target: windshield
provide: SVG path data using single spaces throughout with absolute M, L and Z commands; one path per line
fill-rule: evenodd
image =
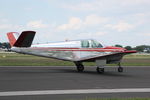
M 91 41 L 91 47 L 94 48 L 102 48 L 103 47 L 98 41 L 92 40 Z

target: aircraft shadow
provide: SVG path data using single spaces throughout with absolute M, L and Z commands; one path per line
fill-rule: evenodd
M 120 73 L 112 71 L 107 71 L 102 74 L 98 73 L 95 71 L 90 71 L 86 70 L 83 72 L 77 72 L 76 70 L 72 69 L 57 69 L 57 71 L 64 73 L 71 73 L 78 74 L 87 75 L 85 74 L 89 75 L 102 76 L 108 76 L 121 77 L 129 77 L 133 76 L 126 73 Z

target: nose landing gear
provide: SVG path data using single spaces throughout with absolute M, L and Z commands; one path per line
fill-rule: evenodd
M 99 72 L 100 74 L 104 73 L 104 68 L 98 67 L 96 69 L 98 74 Z
M 118 64 L 119 68 L 118 66 L 118 72 L 123 72 L 123 67 L 121 67 L 120 61 Z

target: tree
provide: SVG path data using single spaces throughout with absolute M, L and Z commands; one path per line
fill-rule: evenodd
M 117 44 L 116 43 L 115 47 L 121 47 L 122 48 L 124 46 Z
M 133 48 L 139 52 L 148 52 L 146 53 L 150 52 L 150 46 L 146 45 L 142 45 L 138 46 L 134 47 L 136 48 Z
M 132 50 L 132 47 L 130 46 L 125 46 L 127 47 L 123 47 L 128 50 Z
M 9 43 L 8 42 L 4 42 L 3 44 L 2 42 L 2 48 L 5 49 L 10 49 L 11 47 Z
M 2 48 L 2 43 L 0 43 L 0 48 Z

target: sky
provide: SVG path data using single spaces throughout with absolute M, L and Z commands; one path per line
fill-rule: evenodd
M 146 45 L 150 45 L 150 0 L 0 0 L 0 42 L 7 42 L 8 40 L 5 33 L 12 32 L 17 32 L 21 33 L 23 31 L 31 30 L 36 31 L 36 35 L 33 43 L 42 43 L 62 41 L 68 40 L 91 39 L 95 39 L 99 41 L 105 45 L 111 45 L 120 44 L 124 46 L 131 45 L 129 46 Z

